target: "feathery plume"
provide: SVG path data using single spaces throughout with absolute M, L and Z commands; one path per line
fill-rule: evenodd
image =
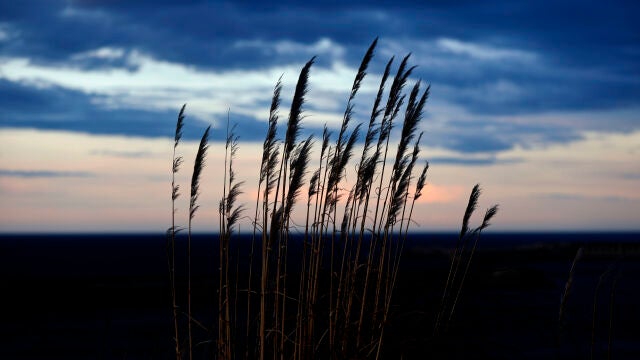
M 429 166 L 429 162 L 425 162 L 425 164 L 416 184 L 416 189 L 414 197 L 415 201 L 416 200 L 422 196 L 422 191 L 425 185 L 426 181 L 426 177 Z
M 419 144 L 423 134 L 421 132 L 415 144 L 410 161 L 405 165 L 403 160 L 401 165 L 404 170 L 399 180 L 392 198 L 388 216 L 388 225 L 392 225 L 395 221 L 400 210 L 402 208 L 405 201 L 410 183 L 411 175 L 419 153 Z
M 278 166 L 280 152 L 278 148 L 274 148 L 271 153 L 266 167 L 267 168 L 266 179 L 268 179 L 264 192 L 265 197 L 269 197 L 266 195 L 270 194 L 277 183 L 277 164 Z
M 491 207 L 492 208 L 487 209 L 483 219 L 482 225 L 478 228 L 478 232 L 490 226 L 490 220 L 497 214 L 499 206 L 497 204 Z
M 329 175 L 328 184 L 328 189 L 336 190 L 338 184 L 344 175 L 347 163 L 352 155 L 353 149 L 358 136 L 361 124 L 358 124 L 354 130 L 353 130 L 344 146 L 343 152 L 332 159 L 332 163 Z M 335 191 L 329 191 L 327 194 L 329 207 L 333 208 L 341 196 Z
M 174 139 L 174 148 L 176 148 L 182 136 L 182 130 L 184 123 L 184 112 L 187 104 L 183 104 L 179 113 L 177 122 L 176 127 Z
M 294 155 L 291 161 L 290 168 L 290 182 L 287 197 L 284 219 L 289 219 L 293 206 L 303 184 L 309 159 L 309 157 L 312 145 L 312 136 L 309 136 L 305 141 L 298 146 L 294 152 Z
M 376 38 L 370 46 L 363 58 L 353 82 L 352 89 L 348 100 L 343 119 L 336 149 L 336 154 L 340 154 L 342 152 L 344 144 L 344 137 L 353 113 L 353 108 L 354 106 L 352 102 L 360 87 L 362 81 L 365 77 L 369 63 L 373 57 L 374 50 L 378 39 Z
M 354 81 L 349 99 L 352 100 L 355 96 L 357 91 L 360 87 L 362 81 L 366 75 L 366 71 L 369 64 L 374 55 L 374 51 L 377 45 L 378 39 L 377 36 L 369 47 L 362 60 Z
M 316 57 L 314 56 L 305 64 L 300 73 L 291 106 L 283 151 L 283 155 L 285 159 L 289 158 L 291 152 L 294 148 L 298 134 L 300 130 L 300 125 L 302 110 L 305 100 L 305 96 L 308 90 L 308 81 L 310 69 L 314 62 Z
M 238 196 L 243 192 L 239 189 L 245 182 L 236 182 L 236 175 L 233 164 L 237 154 L 239 137 L 235 133 L 236 124 L 234 124 L 228 134 L 226 142 L 226 149 L 229 149 L 228 180 L 229 190 L 226 196 L 223 200 L 223 207 L 226 218 L 226 233 L 227 239 L 231 234 L 233 228 L 240 216 L 244 208 L 243 206 L 235 207 L 235 203 Z
M 329 144 L 331 133 L 332 132 L 328 130 L 326 123 L 324 126 L 322 140 L 321 152 L 321 156 L 319 157 L 323 158 Z
M 461 240 L 468 232 L 469 228 L 468 226 L 471 216 L 477 207 L 478 198 L 479 198 L 481 191 L 479 184 L 476 184 L 473 188 L 469 198 L 468 204 L 465 211 L 462 224 L 461 231 L 459 237 Z
M 269 167 L 269 161 L 277 144 L 276 138 L 277 128 L 277 123 L 279 118 L 278 111 L 280 100 L 280 95 L 282 88 L 282 75 L 278 80 L 274 90 L 270 110 L 269 125 L 263 145 L 263 151 L 259 183 L 262 183 L 266 178 L 269 171 L 274 170 Z
M 409 76 L 415 68 L 415 66 L 406 70 L 408 61 L 411 54 L 407 54 L 403 59 L 398 69 L 391 86 L 380 131 L 382 141 L 386 140 L 390 133 L 392 128 L 392 121 L 396 116 L 404 100 L 404 95 L 402 95 L 402 90 L 404 87 Z
M 376 97 L 374 103 L 371 114 L 364 145 L 362 159 L 365 159 L 368 152 L 372 145 L 374 139 L 378 134 L 380 132 L 380 128 L 375 126 L 375 122 L 378 117 L 384 110 L 384 108 L 379 108 L 380 103 L 384 92 L 386 82 L 390 73 L 390 68 L 393 62 L 394 58 L 392 57 L 388 62 L 385 68 Z
M 308 196 L 310 202 L 312 197 L 317 193 L 317 185 L 319 180 L 320 174 L 320 169 L 317 169 L 313 174 L 310 180 L 310 183 L 308 191 Z
M 210 130 L 210 126 L 208 126 L 205 131 L 201 139 L 194 164 L 194 166 L 191 183 L 190 209 L 189 212 L 190 219 L 193 219 L 196 211 L 199 207 L 197 204 L 197 200 L 199 195 L 199 187 L 200 175 L 205 165 L 206 154 L 208 147 L 208 139 Z
M 420 99 L 418 101 L 418 95 L 420 91 L 420 80 L 414 86 L 411 92 L 407 106 L 405 117 L 401 133 L 400 141 L 398 146 L 394 168 L 394 178 L 393 182 L 397 181 L 401 175 L 402 165 L 405 154 L 409 144 L 413 139 L 418 124 L 421 119 L 423 112 L 423 108 L 429 93 L 430 88 L 425 89 Z

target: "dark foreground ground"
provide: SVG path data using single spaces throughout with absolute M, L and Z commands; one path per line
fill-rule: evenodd
M 602 234 L 488 234 L 483 236 L 455 314 L 445 336 L 432 337 L 434 318 L 449 267 L 448 255 L 456 239 L 454 234 L 425 234 L 412 236 L 406 247 L 393 309 L 393 318 L 387 330 L 385 358 L 492 359 L 589 359 L 592 352 L 595 359 L 640 359 L 640 234 Z M 0 240 L 0 359 L 173 359 L 171 315 L 164 235 L 1 235 Z M 215 236 L 199 236 L 193 244 L 197 254 L 193 260 L 197 286 L 194 290 L 194 306 L 205 312 L 214 308 L 214 260 Z M 560 301 L 575 254 L 581 245 L 585 254 L 576 264 L 571 292 L 566 302 L 564 320 L 558 324 Z

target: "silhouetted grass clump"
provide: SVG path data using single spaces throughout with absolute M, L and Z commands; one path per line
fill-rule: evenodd
M 219 207 L 219 255 L 217 291 L 216 322 L 207 340 L 195 342 L 192 328 L 193 324 L 201 325 L 191 312 L 191 223 L 198 208 L 199 181 L 206 154 L 209 128 L 204 133 L 196 156 L 191 185 L 188 233 L 187 319 L 180 319 L 177 302 L 175 262 L 175 201 L 180 192 L 174 180 L 182 160 L 175 152 L 181 138 L 185 108 L 181 108 L 176 128 L 172 172 L 172 225 L 169 231 L 171 250 L 169 260 L 176 358 L 193 357 L 193 347 L 208 346 L 219 359 L 256 358 L 306 359 L 311 358 L 380 358 L 403 249 L 413 214 L 415 202 L 423 195 L 429 163 L 417 170 L 422 134 L 418 130 L 431 88 L 417 81 L 406 94 L 405 87 L 415 67 L 408 66 L 409 54 L 402 59 L 394 77 L 390 79 L 394 58 L 389 60 L 384 70 L 365 130 L 361 124 L 353 124 L 354 100 L 366 75 L 377 44 L 377 38 L 367 50 L 355 76 L 339 131 L 332 144 L 332 133 L 325 127 L 318 147 L 312 136 L 299 139 L 314 56 L 303 66 L 298 79 L 285 128 L 284 140 L 277 138 L 282 86 L 279 79 L 274 88 L 260 165 L 256 199 L 252 220 L 252 241 L 248 254 L 230 254 L 234 230 L 245 208 L 236 204 L 244 182 L 236 180 L 234 162 L 239 140 L 227 123 L 222 196 Z M 473 189 L 451 265 L 436 325 L 436 332 L 444 328 L 452 316 L 481 233 L 498 210 L 496 206 L 488 210 L 480 227 L 470 230 L 469 220 L 476 207 L 480 190 L 477 184 Z M 302 247 L 290 247 L 293 211 L 306 212 Z M 356 164 L 353 185 L 345 181 L 350 163 Z M 365 134 L 359 160 L 353 156 L 361 133 Z M 394 155 L 391 146 L 394 129 L 397 129 L 398 142 Z M 312 164 L 312 152 L 317 146 L 320 150 L 318 163 Z M 239 272 L 240 257 L 248 259 L 245 272 Z M 293 248 L 302 250 L 295 253 L 288 252 Z M 182 328 L 186 322 L 186 340 Z

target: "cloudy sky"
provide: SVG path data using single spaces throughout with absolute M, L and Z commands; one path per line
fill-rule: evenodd
M 203 179 L 202 206 L 194 227 L 202 231 L 215 231 L 221 185 L 222 145 L 227 119 L 236 124 L 241 143 L 237 164 L 239 175 L 246 182 L 243 200 L 250 209 L 255 193 L 256 169 L 273 87 L 281 75 L 284 83 L 282 116 L 286 115 L 300 67 L 315 54 L 303 127 L 307 133 L 319 133 L 324 124 L 337 129 L 360 59 L 373 39 L 379 37 L 376 55 L 356 101 L 355 120 L 366 122 L 382 71 L 391 55 L 398 59 L 411 52 L 410 64 L 417 66 L 410 82 L 421 80 L 432 85 L 422 125 L 422 156 L 432 164 L 425 196 L 418 205 L 417 230 L 455 230 L 459 225 L 469 191 L 476 182 L 483 186 L 482 208 L 500 202 L 501 208 L 494 230 L 640 230 L 640 24 L 636 18 L 640 8 L 637 2 L 567 1 L 350 1 L 348 6 L 327 2 L 310 3 L 283 1 L 267 6 L 263 1 L 85 1 L 27 0 L 0 3 L 0 231 L 162 231 L 170 225 L 170 161 L 176 116 L 182 104 L 187 103 L 185 141 L 180 151 L 186 159 L 181 180 L 186 190 L 198 137 L 210 123 L 213 143 Z M 178 215 L 184 219 L 188 205 L 184 195 Z

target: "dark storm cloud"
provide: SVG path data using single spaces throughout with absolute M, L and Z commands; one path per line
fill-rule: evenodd
M 25 42 L 15 49 L 40 50 L 38 56 L 55 58 L 104 46 L 137 46 L 163 59 L 204 66 L 237 66 L 244 63 L 249 66 L 271 60 L 226 57 L 244 54 L 229 46 L 239 39 L 261 39 L 267 41 L 285 39 L 308 43 L 326 36 L 346 46 L 361 47 L 376 36 L 392 39 L 414 38 L 424 40 L 448 37 L 470 42 L 491 40 L 495 45 L 524 47 L 529 50 L 548 54 L 555 65 L 590 65 L 614 69 L 621 73 L 638 72 L 637 34 L 640 28 L 632 16 L 640 6 L 631 1 L 617 6 L 599 2 L 555 3 L 532 1 L 515 3 L 499 1 L 487 2 L 433 2 L 393 1 L 379 2 L 357 1 L 337 8 L 334 2 L 279 2 L 275 5 L 254 1 L 229 2 L 189 1 L 23 1 L 3 3 L 0 9 L 2 20 L 16 24 L 26 37 Z M 360 53 L 352 55 L 357 61 Z
M 383 65 L 390 51 L 401 57 L 404 51 L 414 51 L 413 64 L 420 66 L 414 74 L 433 84 L 436 101 L 463 109 L 475 121 L 450 121 L 433 134 L 437 145 L 461 152 L 499 152 L 520 145 L 571 141 L 580 137 L 580 131 L 602 128 L 592 120 L 554 127 L 533 124 L 527 127 L 493 120 L 496 116 L 627 109 L 640 107 L 640 24 L 634 17 L 640 10 L 638 2 L 605 3 L 596 1 L 578 2 L 431 1 L 354 1 L 338 7 L 336 2 L 314 2 L 280 1 L 274 5 L 256 1 L 222 2 L 200 1 L 113 1 L 107 0 L 43 1 L 30 0 L 0 2 L 0 57 L 26 57 L 33 63 L 89 69 L 123 68 L 133 72 L 137 67 L 126 59 L 135 50 L 159 60 L 181 64 L 205 71 L 247 70 L 302 62 L 321 51 L 316 67 L 327 67 L 338 58 L 356 68 L 366 47 L 376 35 L 381 38 L 376 61 Z M 108 109 L 97 105 L 104 94 L 90 94 L 57 86 L 42 88 L 0 79 L 1 126 L 59 129 L 92 133 L 149 136 L 171 136 L 175 112 L 134 108 Z M 231 120 L 243 124 L 238 129 L 241 140 L 262 140 L 264 123 L 248 116 L 237 115 Z M 640 125 L 637 117 L 627 116 L 607 124 L 611 131 L 638 130 Z M 122 52 L 113 56 L 81 56 L 105 46 Z M 199 120 L 185 135 L 189 138 L 199 138 Z M 224 139 L 223 131 L 214 131 L 214 139 Z M 321 48 L 323 39 L 328 39 L 329 48 Z

